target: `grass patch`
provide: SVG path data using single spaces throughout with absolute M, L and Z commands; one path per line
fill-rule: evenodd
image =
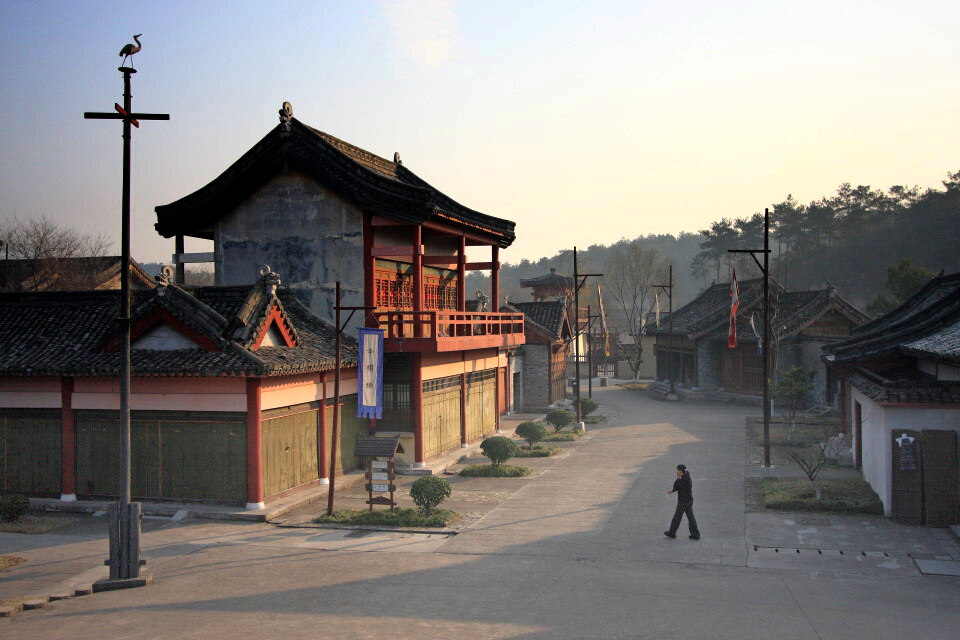
M 14 522 L 4 522 L 0 521 L 0 532 L 38 534 L 43 534 L 68 524 L 78 521 L 80 517 L 69 514 L 45 513 L 27 513 Z
M 17 566 L 27 561 L 21 557 L 5 555 L 0 555 L 0 571 L 13 567 Z
M 519 453 L 512 457 L 517 458 L 524 458 L 547 457 L 558 455 L 561 450 L 559 447 L 542 447 L 538 445 L 532 448 L 525 446 L 521 447 Z
M 323 515 L 314 519 L 313 523 L 324 524 L 338 523 L 336 524 L 408 527 L 444 527 L 461 517 L 453 511 L 438 509 L 429 515 L 422 515 L 419 510 L 414 508 L 397 508 L 392 511 L 388 510 L 363 511 L 347 510 L 335 510 L 332 515 Z
M 759 486 L 765 508 L 777 510 L 879 515 L 883 515 L 883 506 L 878 496 L 868 484 L 861 479 L 825 479 L 818 482 L 822 490 L 823 498 L 820 502 L 816 501 L 814 489 L 807 479 L 763 478 Z
M 569 431 L 562 431 L 558 433 L 551 433 L 544 437 L 543 442 L 564 442 L 575 441 L 582 437 L 585 432 L 578 430 L 571 430 Z
M 601 423 L 607 420 L 607 417 L 602 415 L 591 415 L 589 416 L 585 416 L 583 420 L 585 424 L 592 425 Z
M 503 464 L 496 466 L 489 464 L 469 465 L 461 470 L 459 475 L 469 477 L 522 477 L 530 474 L 530 469 L 526 467 Z

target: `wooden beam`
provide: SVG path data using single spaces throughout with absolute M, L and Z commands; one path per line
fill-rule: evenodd
M 467 240 L 467 244 L 473 246 L 489 246 L 497 243 L 495 236 L 486 237 L 483 235 L 447 224 L 431 220 L 423 223 L 422 226 L 428 229 L 445 232 L 449 235 L 458 237 L 463 235 Z
M 465 270 L 491 270 L 495 268 L 499 269 L 501 265 L 499 262 L 469 262 L 465 264 Z
M 371 226 L 377 227 L 380 226 L 409 226 L 411 223 L 401 222 L 380 216 L 374 215 L 371 218 Z
M 423 256 L 422 261 L 424 265 L 437 266 L 453 270 L 458 268 L 458 263 L 455 256 Z
M 422 244 L 415 245 L 389 246 L 375 246 L 371 247 L 371 256 L 376 257 L 409 256 L 422 256 L 424 252 L 424 248 Z

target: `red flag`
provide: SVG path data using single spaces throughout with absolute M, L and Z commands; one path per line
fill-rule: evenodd
M 728 338 L 727 346 L 732 349 L 737 347 L 736 322 L 736 317 L 739 307 L 739 287 L 737 282 L 735 269 L 732 276 L 731 289 L 730 293 L 731 301 Z

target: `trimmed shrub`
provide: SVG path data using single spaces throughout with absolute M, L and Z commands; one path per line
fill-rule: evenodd
M 580 402 L 581 415 L 584 417 L 588 415 L 597 409 L 599 405 L 596 401 L 589 397 L 581 397 Z M 576 407 L 576 400 L 574 405 Z
M 546 435 L 546 430 L 542 423 L 535 421 L 525 421 L 516 427 L 516 434 L 527 441 L 531 448 L 537 443 L 543 440 Z
M 29 499 L 23 495 L 19 494 L 0 495 L 0 520 L 7 522 L 14 522 L 27 513 L 29 509 Z
M 494 436 L 486 438 L 482 441 L 480 446 L 481 450 L 486 457 L 490 458 L 493 466 L 498 466 L 502 463 L 515 456 L 519 450 L 517 444 L 510 438 L 503 436 Z
M 436 507 L 440 505 L 445 499 L 451 495 L 452 489 L 450 483 L 446 480 L 442 478 L 434 476 L 425 476 L 418 479 L 411 484 L 410 495 L 413 500 L 423 515 L 430 515 Z
M 545 420 L 552 425 L 557 433 L 558 433 L 565 427 L 571 424 L 575 421 L 575 415 L 570 411 L 562 409 L 556 409 L 551 411 L 546 415 Z

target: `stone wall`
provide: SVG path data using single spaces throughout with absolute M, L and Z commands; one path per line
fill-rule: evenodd
M 549 345 L 527 344 L 522 347 L 523 355 L 523 405 L 525 413 L 546 408 L 550 403 L 549 397 L 550 383 L 550 362 Z
M 334 292 L 336 280 L 342 282 L 342 304 L 347 305 L 363 305 L 362 211 L 303 174 L 291 172 L 272 179 L 236 207 L 234 211 L 217 222 L 215 229 L 215 259 L 216 283 L 220 285 L 246 285 L 254 282 L 258 265 L 267 264 L 282 277 L 282 286 L 295 290 L 299 299 L 321 318 L 332 322 L 334 315 Z M 353 325 L 360 326 L 363 319 L 360 313 L 354 315 Z

